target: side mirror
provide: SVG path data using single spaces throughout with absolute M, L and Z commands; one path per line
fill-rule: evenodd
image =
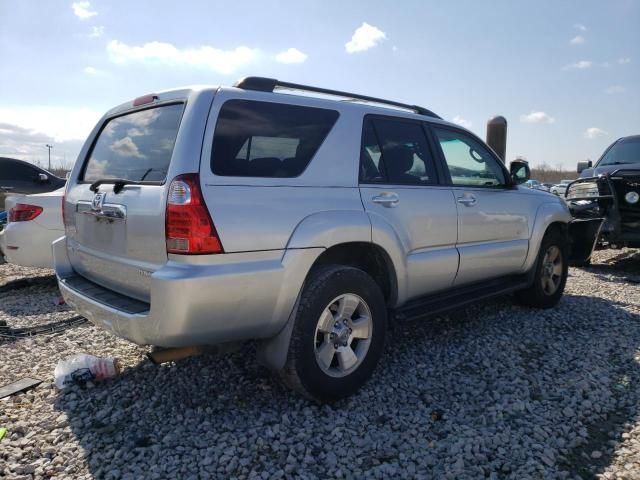
M 38 176 L 38 180 L 40 183 L 44 183 L 48 181 L 49 180 L 49 176 L 48 175 L 43 173 L 39 173 Z
M 530 168 L 528 162 L 521 160 L 515 160 L 510 163 L 510 173 L 513 183 L 517 185 L 522 184 L 529 180 L 531 175 Z
M 593 167 L 592 166 L 592 161 L 590 160 L 586 161 L 581 161 L 577 163 L 577 172 L 578 174 L 582 173 L 585 169 Z

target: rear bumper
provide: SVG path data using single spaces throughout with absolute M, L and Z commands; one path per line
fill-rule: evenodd
M 165 347 L 174 347 L 215 344 L 250 339 L 268 338 L 277 334 L 287 321 L 307 271 L 323 249 L 312 249 L 246 254 L 221 255 L 217 264 L 187 264 L 170 261 L 151 276 L 150 300 L 147 311 L 139 305 L 133 310 L 125 306 L 127 297 L 97 286 L 94 291 L 77 286 L 78 282 L 68 281 L 78 275 L 73 270 L 67 254 L 65 237 L 54 243 L 53 248 L 56 273 L 61 292 L 68 304 L 96 325 L 104 328 L 116 335 L 141 345 L 155 345 Z
M 13 222 L 7 224 L 0 235 L 0 248 L 7 262 L 17 265 L 28 267 L 46 268 L 53 269 L 53 261 L 51 247 L 52 242 L 64 235 L 64 231 L 47 229 L 34 222 Z

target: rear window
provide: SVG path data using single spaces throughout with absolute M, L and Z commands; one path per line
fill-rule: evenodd
M 161 182 L 165 180 L 170 162 L 183 110 L 183 104 L 173 104 L 135 112 L 114 118 L 108 121 L 100 133 L 87 161 L 82 181 L 91 182 L 101 179 L 121 179 L 139 181 Z
M 337 111 L 317 108 L 257 101 L 231 100 L 224 104 L 219 114 L 214 136 L 211 163 L 212 173 L 222 176 L 287 178 L 299 176 L 303 172 L 334 125 L 339 115 Z

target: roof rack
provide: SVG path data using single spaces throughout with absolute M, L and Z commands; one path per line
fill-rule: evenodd
M 233 87 L 249 90 L 268 92 L 272 92 L 277 88 L 281 88 L 312 92 L 329 95 L 342 97 L 397 107 L 415 112 L 419 114 L 440 119 L 442 118 L 430 110 L 416 105 L 411 105 L 389 100 L 363 95 L 335 90 L 281 81 L 272 78 L 251 76 L 243 78 L 236 83 Z

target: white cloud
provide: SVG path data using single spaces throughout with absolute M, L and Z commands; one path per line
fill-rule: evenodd
M 146 156 L 139 151 L 138 147 L 131 137 L 128 136 L 114 142 L 109 148 L 114 152 L 124 157 L 146 158 Z
M 571 39 L 569 43 L 572 45 L 580 45 L 585 43 L 585 39 L 584 36 L 580 35 L 577 35 Z
M 622 57 L 617 59 L 618 64 L 628 64 L 631 62 L 631 58 L 627 57 Z
M 520 121 L 524 123 L 544 123 L 551 124 L 555 122 L 555 118 L 541 111 L 535 112 L 537 111 L 533 111 L 526 115 L 524 114 L 520 116 Z
M 237 47 L 232 50 L 225 50 L 214 48 L 210 46 L 202 46 L 195 48 L 180 49 L 169 43 L 153 41 L 139 46 L 131 46 L 113 39 L 107 46 L 107 52 L 112 62 L 121 65 L 132 63 L 144 63 L 159 64 L 171 66 L 184 66 L 206 68 L 221 74 L 231 74 L 250 63 L 257 57 L 258 51 L 244 46 Z
M 591 139 L 592 139 L 596 138 L 600 136 L 604 136 L 608 135 L 608 132 L 596 127 L 590 127 L 585 130 L 584 134 L 584 138 Z
M 289 48 L 289 49 L 279 53 L 275 56 L 275 60 L 280 63 L 286 64 L 301 63 L 305 61 L 308 57 L 308 55 L 295 48 Z
M 361 26 L 357 29 L 355 31 L 350 41 L 345 44 L 345 48 L 348 54 L 365 51 L 375 46 L 385 39 L 387 34 L 376 27 L 363 22 Z
M 594 62 L 590 61 L 582 60 L 575 63 L 566 65 L 563 68 L 563 70 L 575 70 L 573 69 L 582 70 L 587 69 L 592 67 Z
M 575 28 L 581 31 L 587 31 L 587 27 L 585 25 L 577 23 L 578 24 L 574 24 L 574 28 Z
M 90 11 L 90 2 L 85 0 L 86 1 L 78 1 L 73 3 L 72 6 L 75 15 L 80 19 L 84 20 L 97 15 L 97 11 Z
M 93 25 L 91 33 L 87 36 L 90 38 L 96 38 L 101 37 L 104 33 L 104 26 L 94 26 Z
M 131 123 L 137 127 L 144 128 L 150 125 L 156 121 L 160 115 L 160 111 L 157 109 L 149 109 L 144 111 L 143 111 L 128 119 L 127 120 L 128 123 Z
M 98 74 L 99 72 L 98 70 L 93 67 L 89 66 L 88 66 L 83 69 L 83 72 L 88 75 L 94 76 Z
M 56 142 L 72 140 L 84 140 L 100 118 L 104 112 L 100 112 L 87 109 L 77 109 L 65 107 L 43 106 L 0 107 L 0 122 L 9 123 L 27 130 L 38 132 L 50 137 Z
M 614 85 L 605 89 L 605 93 L 609 94 L 610 95 L 624 93 L 626 90 L 626 88 L 620 85 Z
M 22 127 L 11 123 L 7 123 L 0 120 L 0 155 L 25 160 L 47 168 L 48 164 L 48 155 L 45 145 L 50 144 L 54 146 L 51 152 L 51 164 L 53 168 L 63 166 L 70 169 L 85 140 L 68 140 L 56 142 L 52 137 L 36 130 Z
M 472 127 L 472 122 L 465 119 L 458 115 L 456 115 L 452 120 L 452 122 L 461 126 L 468 129 Z

